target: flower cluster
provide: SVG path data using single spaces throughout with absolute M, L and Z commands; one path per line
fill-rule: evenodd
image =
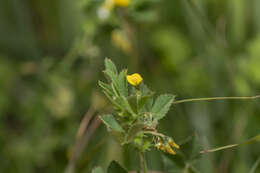
M 155 147 L 159 150 L 166 152 L 168 152 L 170 154 L 175 155 L 176 153 L 172 148 L 172 147 L 178 149 L 180 148 L 179 145 L 178 145 L 174 142 L 172 138 L 164 136 L 162 137 L 157 136 L 155 139 Z

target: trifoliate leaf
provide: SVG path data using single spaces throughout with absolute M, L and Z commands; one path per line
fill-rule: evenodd
M 111 97 L 113 94 L 113 90 L 111 86 L 101 81 L 98 81 L 99 86 L 105 91 L 107 92 L 105 93 L 108 93 Z
M 121 105 L 125 108 L 125 110 L 131 114 L 135 117 L 138 116 L 136 114 L 131 107 L 126 97 L 122 96 L 123 97 L 119 97 L 120 101 L 121 101 Z
M 113 99 L 113 96 L 109 95 L 105 90 L 103 91 L 106 96 L 118 110 L 123 110 L 123 108 L 117 101 L 117 99 Z
M 104 115 L 100 117 L 100 118 L 106 126 L 110 129 L 115 130 L 113 131 L 123 132 L 123 130 L 116 120 L 115 119 L 113 115 L 109 114 L 105 115 Z
M 139 110 L 143 108 L 143 106 L 147 103 L 150 98 L 151 98 L 152 94 L 151 95 L 147 95 L 141 96 L 138 100 L 138 108 Z
M 127 72 L 128 71 L 124 70 L 123 71 L 122 70 L 118 76 L 118 81 L 116 82 L 118 82 L 117 86 L 118 84 L 118 89 L 119 93 L 121 96 L 125 96 L 126 97 L 128 95 L 127 84 L 126 78 Z
M 115 65 L 110 59 L 106 58 L 105 61 L 105 70 L 109 70 L 115 74 L 117 74 L 117 72 L 118 74 L 117 69 Z
M 118 88 L 118 75 L 113 72 L 110 70 L 106 69 L 104 72 L 104 73 L 112 83 L 113 84 Z
M 171 105 L 174 100 L 175 95 L 166 94 L 165 95 L 161 95 L 156 99 L 151 111 L 155 119 L 159 120 L 160 119 L 164 117 L 169 110 L 169 109 Z
M 146 85 L 142 83 L 140 86 L 140 97 L 138 97 L 138 108 L 140 111 L 143 107 L 148 101 L 152 96 L 152 95 L 155 93 L 151 91 Z

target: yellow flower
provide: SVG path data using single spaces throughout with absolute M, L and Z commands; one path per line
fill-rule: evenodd
M 176 153 L 168 144 L 166 147 L 167 152 L 170 154 L 175 155 Z
M 129 83 L 134 86 L 135 86 L 139 85 L 142 81 L 143 80 L 140 74 L 136 73 L 135 73 L 131 75 L 127 75 L 126 78 Z
M 157 149 L 158 149 L 165 152 L 166 150 L 165 146 L 161 143 L 159 143 L 158 147 L 157 145 Z
M 122 7 L 127 7 L 129 5 L 130 1 L 131 0 L 114 0 L 115 5 Z
M 172 147 L 179 149 L 180 148 L 179 145 L 178 145 L 171 139 L 169 139 L 168 142 Z

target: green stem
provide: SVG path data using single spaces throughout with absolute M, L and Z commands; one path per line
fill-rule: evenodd
M 201 151 L 200 153 L 202 154 L 207 153 L 214 152 L 222 150 L 231 148 L 239 146 L 239 144 L 233 144 L 225 146 L 212 149 L 206 150 Z
M 141 167 L 143 171 L 143 173 L 147 173 L 147 167 L 145 157 L 144 152 L 141 152 L 140 150 L 139 154 Z
M 216 97 L 200 98 L 184 99 L 182 100 L 174 101 L 173 104 L 178 104 L 188 102 L 201 101 L 205 101 L 220 100 L 251 100 L 260 98 L 260 95 L 256 95 L 258 96 L 252 96 L 246 97 L 248 96 L 240 97 Z

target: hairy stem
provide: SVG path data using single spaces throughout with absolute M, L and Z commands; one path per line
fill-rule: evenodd
M 164 137 L 166 136 L 160 133 L 149 131 L 144 131 L 145 134 L 150 134 L 156 136 Z
M 174 101 L 173 104 L 177 104 L 189 102 L 204 101 L 222 100 L 251 100 L 260 98 L 260 95 L 256 95 L 258 96 L 252 96 L 246 97 L 248 96 L 240 97 L 216 97 L 200 98 L 184 99 L 182 100 Z
M 143 171 L 143 173 L 147 173 L 147 167 L 145 157 L 144 152 L 141 152 L 140 150 L 139 154 L 141 167 Z

